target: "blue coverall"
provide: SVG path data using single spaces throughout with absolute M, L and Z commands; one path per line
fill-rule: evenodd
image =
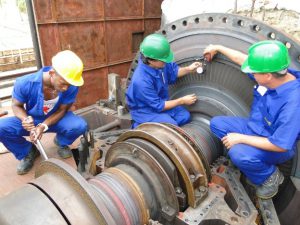
M 300 137 L 300 102 L 299 98 L 300 94 L 300 71 L 289 69 L 288 71 L 298 79 L 286 83 L 274 89 L 268 89 L 266 93 L 262 96 L 257 90 L 258 85 L 254 89 L 254 97 L 249 118 L 218 116 L 213 118 L 210 124 L 212 132 L 220 139 L 230 133 L 239 133 L 249 135 L 265 137 L 273 144 L 281 148 L 286 150 L 286 152 L 275 152 L 263 150 L 244 144 L 235 144 L 229 151 L 229 156 L 232 161 L 246 176 L 251 182 L 257 185 L 261 185 L 276 169 L 276 164 L 280 164 L 290 159 L 294 156 L 296 148 L 296 142 Z M 253 77 L 252 73 L 247 75 Z
M 132 118 L 134 120 L 133 129 L 141 123 L 150 122 L 163 122 L 181 126 L 189 122 L 190 118 L 190 113 L 182 106 L 178 106 L 171 109 L 163 111 L 165 105 L 165 101 L 169 101 L 168 85 L 176 82 L 179 66 L 175 63 L 166 63 L 164 69 L 155 69 L 143 63 L 141 59 L 140 59 L 137 67 L 134 73 L 130 84 L 127 90 L 126 95 L 127 103 L 129 107 Z
M 70 104 L 74 102 L 79 88 L 71 85 L 65 92 L 60 92 L 58 101 L 52 110 L 46 115 L 44 115 L 43 108 L 44 103 L 43 84 L 43 72 L 49 71 L 52 67 L 45 67 L 38 71 L 38 72 L 21 77 L 16 80 L 13 91 L 12 97 L 25 104 L 27 114 L 33 117 L 35 126 L 40 123 L 57 111 L 57 110 L 61 104 Z M 6 148 L 14 154 L 16 158 L 20 160 L 27 156 L 32 146 L 33 145 L 22 136 L 28 136 L 29 132 L 22 127 L 22 123 L 20 119 L 16 117 L 8 117 L 0 119 L 0 142 L 2 142 Z M 57 137 L 58 143 L 62 146 L 70 145 L 81 135 L 85 133 L 87 126 L 86 122 L 80 117 L 75 115 L 69 110 L 57 123 L 50 126 L 48 132 L 53 132 L 57 133 Z

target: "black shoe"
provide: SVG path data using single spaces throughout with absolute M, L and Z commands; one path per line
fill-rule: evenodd
M 40 154 L 40 153 L 37 149 L 35 145 L 32 145 L 32 147 L 29 152 L 27 156 L 21 160 L 18 166 L 17 167 L 17 173 L 18 175 L 22 175 L 28 173 L 33 166 L 35 160 Z
M 71 149 L 67 146 L 60 146 L 58 142 L 56 135 L 54 138 L 54 142 L 57 147 L 58 147 L 58 151 L 57 151 L 59 156 L 64 159 L 68 158 L 72 156 L 72 152 Z
M 280 172 L 278 168 L 276 168 L 276 169 L 270 177 L 261 185 L 257 187 L 256 192 L 257 197 L 261 198 L 262 199 L 269 199 L 276 195 L 278 191 L 279 185 L 283 183 L 284 179 L 284 177 L 282 173 Z

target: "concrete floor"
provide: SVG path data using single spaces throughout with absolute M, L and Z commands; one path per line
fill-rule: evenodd
M 39 165 L 42 160 L 41 156 L 36 159 L 34 166 L 28 174 L 22 175 L 17 175 L 16 168 L 19 162 L 10 152 L 6 151 L 5 147 L 1 143 L 0 150 L 0 198 L 17 189 L 21 187 L 25 184 L 34 179 L 34 172 Z M 46 133 L 48 134 L 44 134 L 41 141 L 49 158 L 60 158 L 57 153 L 57 149 L 53 142 L 53 137 L 54 139 L 55 134 L 51 133 Z M 70 165 L 75 169 L 76 165 L 74 160 L 72 157 L 67 159 L 61 159 L 63 161 Z M 11 109 L 7 107 L 8 108 L 0 108 L 0 110 L 6 110 L 10 113 L 6 116 L 11 116 L 12 114 Z M 73 145 L 74 148 L 78 142 L 76 142 Z

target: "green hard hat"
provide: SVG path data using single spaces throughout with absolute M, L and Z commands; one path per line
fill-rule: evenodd
M 146 57 L 168 63 L 174 60 L 174 55 L 171 49 L 170 50 L 170 45 L 168 41 L 163 35 L 157 34 L 149 34 L 143 41 L 140 46 L 140 52 Z
M 241 67 L 241 70 L 246 73 L 268 73 L 277 72 L 286 69 L 290 63 L 290 59 L 289 55 L 288 50 L 284 44 L 278 41 L 272 40 L 267 40 L 265 41 L 261 41 L 254 44 L 249 48 L 248 53 L 248 57 Z

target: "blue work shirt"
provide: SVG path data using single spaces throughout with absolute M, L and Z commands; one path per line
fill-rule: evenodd
M 38 72 L 26 75 L 16 79 L 13 90 L 12 97 L 22 103 L 25 103 L 25 107 L 27 114 L 31 116 L 36 119 L 44 119 L 50 116 L 55 112 L 56 112 L 60 105 L 65 104 L 70 104 L 75 102 L 76 96 L 78 92 L 78 87 L 73 86 L 69 86 L 69 88 L 64 92 L 59 92 L 58 94 L 59 98 L 58 101 L 52 110 L 46 115 L 44 114 L 43 109 L 44 104 L 43 81 L 43 73 L 49 71 L 52 67 L 44 67 L 38 71 Z
M 299 100 L 300 92 L 300 71 L 289 69 L 288 72 L 295 76 L 297 80 L 290 81 L 281 85 L 275 89 L 268 89 L 264 95 L 262 95 L 257 91 L 257 87 L 254 88 L 254 98 L 249 120 L 247 126 L 251 129 L 254 134 L 268 138 L 270 142 L 277 146 L 287 150 L 294 150 L 296 140 L 300 138 L 300 98 Z
M 126 94 L 127 103 L 130 109 L 131 114 L 133 120 L 139 123 L 143 123 L 145 121 L 143 117 L 147 116 L 148 118 L 158 113 L 162 112 L 165 106 L 165 101 L 169 101 L 168 85 L 176 82 L 179 68 L 176 63 L 166 63 L 163 69 L 156 69 L 149 66 L 143 63 L 141 59 L 140 59 L 132 77 L 131 83 L 128 88 Z

